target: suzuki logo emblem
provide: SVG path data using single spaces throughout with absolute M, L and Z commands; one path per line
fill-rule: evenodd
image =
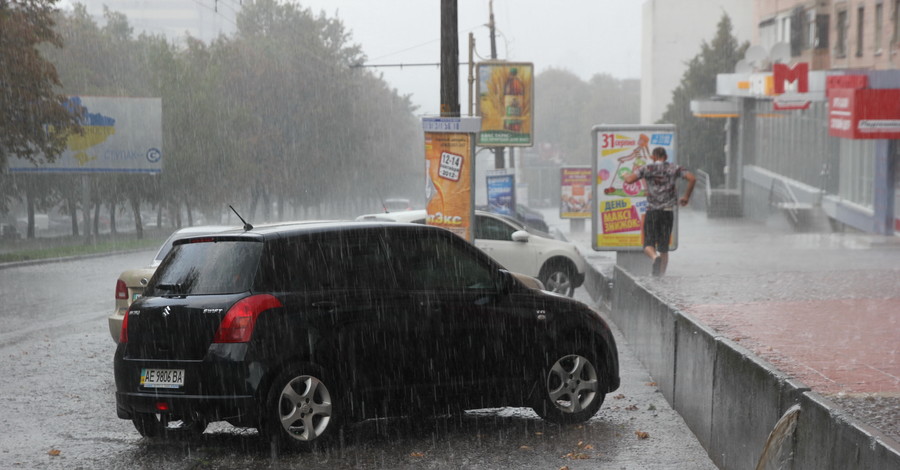
M 169 316 L 171 312 L 170 310 L 170 306 L 166 306 L 163 311 L 162 313 L 163 317 L 167 317 Z

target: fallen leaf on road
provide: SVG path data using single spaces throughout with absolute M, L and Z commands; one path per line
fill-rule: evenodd
M 518 449 L 523 450 L 531 450 L 531 447 L 526 445 L 523 445 Z
M 613 397 L 615 399 L 621 399 L 625 398 L 625 395 L 623 394 L 619 394 Z
M 636 436 L 640 439 L 645 439 L 649 438 L 649 433 L 641 431 L 635 431 Z
M 637 406 L 632 404 L 625 408 L 625 410 L 632 411 L 634 411 L 638 409 Z
M 59 456 L 61 453 L 61 451 L 56 449 L 52 449 L 47 453 L 51 456 Z
M 424 457 L 424 453 L 420 452 L 413 452 L 409 455 L 412 457 L 414 457 L 419 458 Z
M 653 411 L 657 409 L 656 408 L 652 403 L 651 405 L 649 405 L 648 409 L 649 411 Z
M 650 382 L 645 385 L 649 386 L 655 386 L 659 385 L 655 382 Z
M 571 452 L 567 454 L 562 457 L 565 458 L 572 460 L 582 460 L 591 458 L 587 454 L 578 452 L 579 453 L 575 453 Z

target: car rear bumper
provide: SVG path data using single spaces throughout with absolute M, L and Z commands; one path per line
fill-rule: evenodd
M 122 323 L 124 316 L 117 312 L 108 317 L 108 323 L 109 331 L 113 340 L 113 341 L 117 343 L 120 336 Z
M 131 419 L 137 413 L 153 413 L 170 414 L 178 416 L 200 415 L 211 421 L 223 420 L 240 418 L 245 421 L 248 416 L 256 416 L 258 412 L 258 405 L 254 396 L 242 395 L 217 396 L 199 395 L 187 395 L 156 393 L 130 393 L 116 392 L 117 416 L 122 419 Z

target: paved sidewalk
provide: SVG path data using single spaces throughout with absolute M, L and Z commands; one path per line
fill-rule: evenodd
M 900 237 L 852 233 L 795 233 L 777 216 L 764 225 L 744 219 L 708 219 L 704 213 L 684 208 L 680 213 L 678 250 L 672 252 L 666 277 L 648 279 L 646 285 L 662 299 L 743 346 L 778 369 L 846 407 L 850 413 L 900 442 Z M 559 220 L 557 213 L 546 211 L 547 222 L 558 227 L 570 240 L 574 241 L 601 272 L 609 271 L 609 253 L 592 251 L 589 220 L 583 232 L 571 233 L 569 221 Z

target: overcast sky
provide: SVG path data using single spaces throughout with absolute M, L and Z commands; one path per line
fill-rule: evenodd
M 598 73 L 606 73 L 618 78 L 640 78 L 641 6 L 644 0 L 494 0 L 494 11 L 497 34 L 497 57 L 503 60 L 533 62 L 537 74 L 551 67 L 567 69 L 585 80 Z M 327 16 L 340 18 L 352 35 L 352 41 L 361 45 L 369 64 L 401 64 L 438 63 L 440 59 L 440 0 L 303 0 L 296 3 L 315 12 L 324 11 Z M 196 9 L 199 35 L 219 27 L 233 25 L 234 15 L 242 0 L 97 0 L 75 0 L 85 4 L 91 14 L 101 16 L 104 3 L 114 10 L 125 12 L 137 32 L 143 23 L 134 16 L 142 10 L 156 22 L 171 15 L 175 31 L 185 31 L 190 16 L 174 10 Z M 419 67 L 373 68 L 402 95 L 409 94 L 420 115 L 439 115 L 440 93 L 440 74 L 437 66 Z M 489 0 L 458 0 L 458 20 L 460 63 L 468 60 L 468 32 L 474 33 L 476 48 L 475 62 L 490 59 L 489 16 Z M 460 107 L 463 114 L 467 112 L 467 68 L 463 65 L 460 69 Z M 61 0 L 59 5 L 64 8 L 74 0 Z M 159 26 L 152 27 L 156 33 L 162 32 Z
M 537 73 L 550 67 L 563 68 L 573 72 L 585 80 L 598 73 L 608 73 L 617 78 L 640 78 L 641 0 L 494 0 L 494 12 L 497 35 L 497 57 L 504 60 L 533 62 Z M 440 0 L 307 0 L 300 3 L 316 11 L 325 11 L 328 16 L 338 16 L 352 32 L 354 41 L 360 43 L 371 64 L 422 63 L 440 62 Z M 438 67 L 376 68 L 401 94 L 412 94 L 412 101 L 420 107 L 418 114 L 439 115 L 440 89 L 440 73 Z M 469 32 L 474 33 L 476 50 L 475 62 L 490 59 L 489 14 L 488 0 L 458 0 L 458 21 L 460 62 L 467 61 Z M 460 68 L 460 104 L 463 115 L 467 112 L 467 67 Z

